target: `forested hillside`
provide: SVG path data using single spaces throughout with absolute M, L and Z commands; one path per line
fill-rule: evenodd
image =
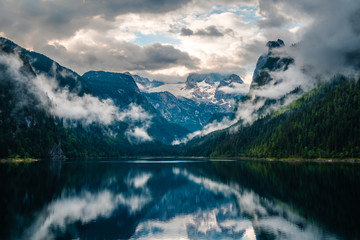
M 256 121 L 251 125 L 241 127 L 238 132 L 232 134 L 227 131 L 216 132 L 208 136 L 190 141 L 184 152 L 188 155 L 223 156 L 266 157 L 286 158 L 290 157 L 313 158 L 337 158 L 360 157 L 360 86 L 359 79 L 348 79 L 344 77 L 337 76 L 329 83 L 324 84 L 308 93 L 294 102 L 270 115 L 268 115 Z

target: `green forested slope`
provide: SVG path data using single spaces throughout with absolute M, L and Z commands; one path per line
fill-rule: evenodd
M 250 126 L 242 127 L 236 134 L 230 134 L 225 131 L 215 133 L 200 139 L 192 140 L 185 149 L 184 153 L 188 155 L 195 155 L 201 149 L 200 153 L 204 155 L 219 156 L 273 157 L 283 158 L 292 157 L 312 158 L 319 157 L 334 157 L 338 158 L 351 157 L 360 157 L 360 84 L 358 80 L 337 77 L 330 83 L 324 84 L 318 88 L 308 93 L 285 108 L 278 111 L 273 114 L 257 120 Z

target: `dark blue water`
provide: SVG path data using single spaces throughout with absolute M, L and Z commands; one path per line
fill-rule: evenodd
M 63 162 L 43 161 L 39 162 L 14 164 L 4 163 L 0 165 L 1 216 L 2 216 L 0 239 L 354 239 L 358 238 L 359 208 L 359 168 L 358 164 L 312 163 L 294 163 L 250 161 L 168 160 L 97 161 Z

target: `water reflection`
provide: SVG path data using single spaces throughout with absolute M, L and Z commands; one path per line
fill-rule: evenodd
M 235 184 L 224 184 L 205 177 L 201 177 L 191 174 L 186 170 L 181 170 L 178 168 L 173 168 L 173 173 L 186 179 L 186 185 L 180 188 L 167 193 L 160 200 L 147 214 L 148 220 L 142 221 L 137 227 L 132 239 L 168 239 L 169 236 L 178 239 L 249 239 L 254 240 L 262 236 L 268 239 L 336 239 L 335 236 L 324 232 L 313 224 L 307 223 L 305 219 L 267 199 L 263 198 L 251 191 L 241 189 L 239 185 Z M 185 199 L 188 203 L 184 204 Z
M 9 183 L 16 181 L 19 192 L 9 197 L 15 204 L 5 211 L 5 217 L 10 220 L 9 233 L 2 233 L 2 238 L 15 239 L 181 239 L 340 239 L 337 235 L 326 230 L 313 222 L 309 222 L 286 204 L 257 193 L 252 189 L 229 177 L 224 180 L 214 173 L 212 169 L 217 169 L 217 164 L 205 161 L 200 163 L 182 162 L 159 164 L 141 162 L 133 163 L 99 162 L 67 163 L 37 163 L 30 166 L 0 166 L 0 172 L 6 174 L 1 176 L 8 177 Z M 28 204 L 25 210 L 16 205 L 19 197 Z M 47 182 L 41 190 L 34 185 Z M 32 184 L 28 184 L 23 176 L 28 176 Z M 8 186 L 1 185 L 2 192 L 6 192 Z M 235 168 L 234 162 L 221 163 L 228 164 Z M 46 197 L 40 194 L 47 191 Z M 43 173 L 40 180 L 39 173 Z

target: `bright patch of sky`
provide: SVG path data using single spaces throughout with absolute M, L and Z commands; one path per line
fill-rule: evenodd
M 263 18 L 256 13 L 257 9 L 253 7 L 240 7 L 240 9 L 239 10 L 234 12 L 234 13 L 243 17 L 243 20 L 249 22 L 251 24 L 256 25 L 257 21 Z
M 136 32 L 135 35 L 136 37 L 132 42 L 141 46 L 144 46 L 153 43 L 158 43 L 176 45 L 180 43 L 180 40 L 170 37 L 163 33 L 153 34 L 143 34 L 140 32 Z
M 208 14 L 210 15 L 214 14 L 218 14 L 226 12 L 230 12 L 235 14 L 239 16 L 241 16 L 242 20 L 249 23 L 249 24 L 256 25 L 258 20 L 262 19 L 262 16 L 258 15 L 257 12 L 257 8 L 255 7 L 245 6 L 237 5 L 233 7 L 224 7 L 221 5 L 216 5 L 215 9 L 214 9 Z

